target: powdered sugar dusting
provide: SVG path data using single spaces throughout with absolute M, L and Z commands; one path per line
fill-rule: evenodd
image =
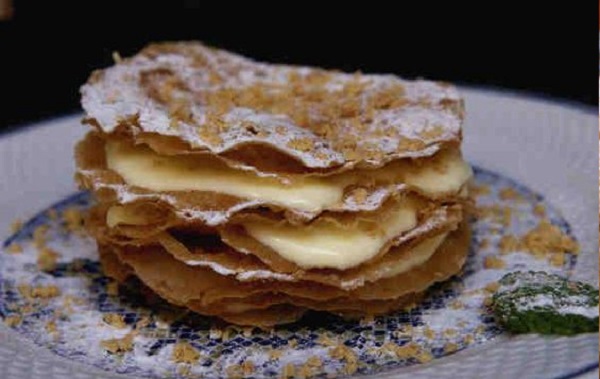
M 222 275 L 229 276 L 234 275 L 238 281 L 247 281 L 267 279 L 285 281 L 295 281 L 296 279 L 291 275 L 279 273 L 268 270 L 245 270 L 241 269 L 237 270 L 233 270 L 226 267 L 215 262 L 206 260 L 188 260 L 183 263 L 192 266 L 202 266 L 211 268 L 214 271 Z
M 571 306 L 565 306 L 567 307 L 562 307 L 558 309 L 558 313 L 565 315 L 567 314 L 580 315 L 589 318 L 599 318 L 599 312 L 598 307 Z
M 202 266 L 211 268 L 214 271 L 222 275 L 228 276 L 229 275 L 234 275 L 238 272 L 237 271 L 229 269 L 223 266 L 211 261 L 192 260 L 188 260 L 184 262 L 185 264 L 192 266 Z
M 356 140 L 360 146 L 374 146 L 389 159 L 432 155 L 444 143 L 459 140 L 463 114 L 461 99 L 456 89 L 449 85 L 425 81 L 407 81 L 391 75 L 359 75 L 328 72 L 313 68 L 266 64 L 223 51 L 208 48 L 198 43 L 181 43 L 176 44 L 152 46 L 134 57 L 94 74 L 88 83 L 82 87 L 82 105 L 88 116 L 106 133 L 112 133 L 119 125 L 128 127 L 133 133 L 148 132 L 179 138 L 195 149 L 207 150 L 215 154 L 222 154 L 248 143 L 263 143 L 296 158 L 308 168 L 330 168 L 348 163 L 347 154 L 337 147 L 340 138 L 347 138 L 356 133 L 363 133 Z M 351 122 L 341 122 L 337 133 L 326 135 L 302 126 L 285 111 L 267 112 L 247 106 L 235 106 L 224 113 L 222 120 L 227 126 L 209 137 L 204 132 L 214 107 L 207 104 L 203 96 L 225 89 L 242 93 L 259 85 L 268 93 L 277 93 L 293 88 L 295 78 L 302 80 L 305 86 L 314 85 L 341 98 L 352 85 L 361 93 L 358 102 L 363 112 L 367 112 L 365 106 L 375 95 L 399 88 L 393 99 L 402 99 L 392 108 L 381 106 L 366 118 L 367 129 L 359 132 Z M 306 118 L 318 123 L 323 115 L 308 107 Z M 183 118 L 173 114 L 172 104 L 186 106 L 186 112 Z M 404 139 L 419 141 L 421 146 L 409 148 L 398 148 Z M 297 140 L 310 141 L 311 149 L 299 149 L 292 147 Z M 145 79 L 153 75 L 161 86 L 155 91 Z M 375 157 L 364 157 L 365 161 L 377 163 L 382 159 Z M 247 124 L 252 124 L 254 129 L 248 131 Z M 379 130 L 394 132 L 381 134 Z
M 253 270 L 249 271 L 241 272 L 236 275 L 236 278 L 241 281 L 257 280 L 262 279 L 270 279 L 282 281 L 293 281 L 296 279 L 292 275 L 284 274 L 273 272 L 269 270 Z
M 115 200 L 120 204 L 126 204 L 144 201 L 157 201 L 171 206 L 178 218 L 190 221 L 200 221 L 209 226 L 216 226 L 228 223 L 233 216 L 238 213 L 263 206 L 273 206 L 266 201 L 241 199 L 229 208 L 221 210 L 202 210 L 180 204 L 175 196 L 164 192 L 155 192 L 141 193 L 133 191 L 131 185 L 107 183 L 100 180 L 95 180 L 95 172 L 80 169 L 79 173 L 91 180 L 93 191 L 109 190 L 115 194 Z M 329 209 L 338 212 L 351 212 L 372 211 L 380 208 L 392 195 L 410 191 L 410 187 L 404 183 L 399 185 L 388 186 L 370 189 L 364 201 L 359 202 L 352 196 L 344 197 L 343 202 Z M 445 207 L 435 211 L 431 218 L 418 230 L 406 238 L 411 238 L 420 233 L 434 227 L 446 216 L 447 211 Z M 318 211 L 313 212 L 304 210 L 288 209 L 288 214 L 305 221 L 309 221 L 319 216 L 322 212 Z
M 545 308 L 550 309 L 558 314 L 565 315 L 569 314 L 574 315 L 580 315 L 589 318 L 597 318 L 599 315 L 599 310 L 597 306 L 586 305 L 588 298 L 581 296 L 571 296 L 568 298 L 558 302 L 549 294 L 538 294 L 531 298 L 523 298 L 517 305 L 517 309 L 521 311 L 533 310 L 539 308 Z

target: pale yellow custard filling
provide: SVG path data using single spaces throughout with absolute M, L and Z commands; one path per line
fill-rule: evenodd
M 409 250 L 407 255 L 402 257 L 402 259 L 397 260 L 384 267 L 379 268 L 379 272 L 382 278 L 392 277 L 408 271 L 425 263 L 437 250 L 444 241 L 448 235 L 448 233 L 443 233 L 433 237 L 427 238 L 416 245 Z
M 319 222 L 315 224 L 306 226 L 300 226 L 283 223 L 279 224 L 263 221 L 246 222 L 242 224 L 249 235 L 258 241 L 274 250 L 279 255 L 303 268 L 331 268 L 344 269 L 358 265 L 372 258 L 379 253 L 386 243 L 403 232 L 414 228 L 417 224 L 417 209 L 415 203 L 411 201 L 404 201 L 395 204 L 393 208 L 387 210 L 381 214 L 362 215 L 358 222 L 345 226 L 332 222 Z M 112 227 L 119 225 L 145 225 L 147 221 L 128 208 L 120 206 L 113 206 L 108 209 L 106 218 L 107 226 Z
M 414 228 L 417 224 L 417 210 L 414 204 L 409 201 L 399 203 L 382 217 L 372 215 L 349 226 L 323 222 L 313 225 L 301 227 L 289 224 L 275 224 L 264 222 L 251 222 L 243 224 L 247 233 L 255 239 L 272 249 L 284 258 L 305 269 L 318 268 L 328 268 L 345 269 L 356 266 L 376 256 L 389 241 L 403 232 Z
M 396 235 L 407 229 L 415 226 L 416 222 L 415 212 L 409 204 L 403 204 L 388 214 L 390 218 L 386 218 L 384 225 L 374 230 L 372 224 L 360 223 L 350 228 L 337 227 L 332 224 L 313 229 L 304 227 L 280 226 L 264 223 L 246 223 L 245 227 L 251 236 L 275 250 L 283 257 L 306 269 L 313 268 L 327 268 L 346 269 L 360 264 L 370 259 L 380 251 L 381 247 Z M 379 275 L 383 277 L 391 277 L 407 271 L 425 262 L 431 257 L 449 234 L 443 233 L 424 240 L 410 249 L 402 258 L 383 267 L 378 267 Z M 107 212 L 107 226 L 112 227 L 120 224 L 129 225 L 144 225 L 148 222 L 127 208 L 120 206 L 112 206 Z
M 106 141 L 106 160 L 108 168 L 118 173 L 127 184 L 155 191 L 210 191 L 273 204 L 304 211 L 317 212 L 330 208 L 342 202 L 345 188 L 365 178 L 399 184 L 404 183 L 415 186 L 426 194 L 457 193 L 472 175 L 470 167 L 457 152 L 447 152 L 432 165 L 416 165 L 406 160 L 392 163 L 382 168 L 374 170 L 358 170 L 326 177 L 293 177 L 288 184 L 275 178 L 261 177 L 252 172 L 235 169 L 209 162 L 205 158 L 197 156 L 161 156 L 145 146 L 134 147 L 115 141 Z
M 156 191 L 211 191 L 274 204 L 305 211 L 318 212 L 342 203 L 345 187 L 367 177 L 377 182 L 410 184 L 426 194 L 459 194 L 473 172 L 456 151 L 448 151 L 431 161 L 423 162 L 401 161 L 392 163 L 382 168 L 370 171 L 358 170 L 326 177 L 293 177 L 288 184 L 276 178 L 262 177 L 252 172 L 233 169 L 198 156 L 161 156 L 146 147 L 134 147 L 120 142 L 108 141 L 106 145 L 106 159 L 108 168 L 118 173 L 129 184 Z M 266 222 L 248 222 L 243 225 L 250 236 L 272 249 L 284 258 L 306 269 L 315 268 L 346 269 L 357 266 L 375 257 L 391 239 L 415 227 L 417 223 L 417 210 L 411 201 L 395 203 L 394 209 L 388 209 L 383 217 L 379 212 L 370 216 L 361 216 L 361 220 L 349 226 L 341 226 L 335 223 L 319 223 L 304 227 Z M 444 239 L 440 237 L 429 239 L 416 247 L 425 251 L 387 268 L 391 273 L 398 273 L 429 257 Z M 148 222 L 122 206 L 113 206 L 108 210 L 106 222 L 110 228 L 119 224 L 140 225 Z

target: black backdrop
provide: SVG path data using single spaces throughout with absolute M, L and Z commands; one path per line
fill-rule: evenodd
M 595 2 L 497 2 L 464 2 L 411 2 L 371 1 L 337 2 L 337 7 L 327 7 L 331 2 L 268 1 L 250 2 L 182 0 L 133 2 L 129 1 L 53 1 L 15 0 L 15 17 L 10 21 L 0 23 L 0 130 L 39 119 L 78 110 L 78 89 L 92 69 L 110 64 L 112 50 L 128 56 L 152 40 L 197 39 L 268 61 L 316 65 L 352 71 L 391 72 L 407 77 L 422 77 L 447 80 L 464 84 L 507 88 L 588 105 L 596 105 L 597 36 L 598 10 Z

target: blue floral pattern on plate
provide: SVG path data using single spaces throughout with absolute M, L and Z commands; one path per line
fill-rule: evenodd
M 145 293 L 141 286 L 132 285 L 115 292 L 115 283 L 103 276 L 96 255 L 94 242 L 84 235 L 67 231 L 60 216 L 69 208 L 86 209 L 90 203 L 90 195 L 83 192 L 72 195 L 31 219 L 19 231 L 4 242 L 4 249 L 17 243 L 25 249 L 21 254 L 0 254 L 0 315 L 20 333 L 60 355 L 111 371 L 153 377 L 279 377 L 285 375 L 330 377 L 352 373 L 369 374 L 395 367 L 419 364 L 489 341 L 502 333 L 485 305 L 486 287 L 508 271 L 519 269 L 542 269 L 567 274 L 576 262 L 574 255 L 569 255 L 564 267 L 556 267 L 523 252 L 499 256 L 498 244 L 502 236 L 523 234 L 538 225 L 542 217 L 538 209 L 544 209 L 544 217 L 571 236 L 569 224 L 539 195 L 510 179 L 480 168 L 475 168 L 475 184 L 488 188 L 489 192 L 478 197 L 478 206 L 498 206 L 502 209 L 509 208 L 509 222 L 483 218 L 474 219 L 471 249 L 467 263 L 461 274 L 430 289 L 426 298 L 418 307 L 369 320 L 349 321 L 323 313 L 311 313 L 300 322 L 266 331 L 238 328 L 175 308 Z M 48 225 L 48 247 L 60 254 L 57 266 L 50 272 L 39 271 L 36 263 L 37 255 L 32 239 L 36 229 Z M 506 268 L 486 269 L 484 263 L 487 256 L 497 256 L 505 261 Z M 184 360 L 174 351 L 181 346 L 190 347 L 198 354 Z M 107 341 L 123 341 L 122 352 L 112 354 L 107 351 Z M 31 288 L 52 288 L 56 293 L 31 295 Z M 516 197 L 502 198 L 501 190 L 511 188 Z M 116 316 L 120 323 L 107 322 L 107 315 Z

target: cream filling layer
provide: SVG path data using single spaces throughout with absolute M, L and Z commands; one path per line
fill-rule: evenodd
M 275 228 L 271 225 L 262 225 L 258 224 L 246 224 L 246 229 L 255 231 L 251 235 L 272 248 L 276 248 L 278 253 L 299 265 L 315 257 L 315 253 L 320 262 L 328 264 L 324 267 L 343 269 L 352 264 L 363 263 L 365 258 L 377 253 L 385 241 L 381 242 L 386 233 L 379 235 L 383 238 L 376 242 L 374 237 L 366 236 L 358 239 L 362 241 L 356 245 L 357 238 L 349 239 L 349 233 L 356 233 L 358 228 L 351 230 L 335 230 L 333 234 L 327 228 L 321 229 L 325 234 L 318 235 L 315 231 L 311 232 L 303 232 L 301 228 L 296 228 L 296 232 L 291 228 Z M 424 263 L 431 257 L 447 237 L 448 233 L 443 233 L 426 239 L 413 247 L 399 260 L 377 268 L 379 278 L 385 278 L 398 275 Z M 120 206 L 112 206 L 107 212 L 107 226 L 112 227 L 120 224 L 131 225 L 144 225 L 148 222 L 127 208 Z M 409 207 L 401 207 L 391 213 L 391 216 L 401 217 L 393 221 L 394 225 L 388 224 L 384 228 L 391 234 L 391 230 L 413 225 L 414 219 L 414 214 Z M 355 252 L 360 248 L 364 248 L 366 244 L 371 246 L 371 253 L 359 255 Z M 276 243 L 268 244 L 269 235 L 276 236 L 271 238 Z M 269 272 L 265 270 L 265 277 L 270 277 Z M 261 233 L 267 238 L 258 237 Z M 354 283 L 345 283 L 347 287 Z M 271 273 L 275 276 L 282 274 Z M 310 264 L 303 267 L 310 268 Z M 375 250 L 376 244 L 380 247 Z M 344 247 L 345 250 L 336 250 Z M 189 262 L 193 265 L 198 263 Z
M 292 177 L 287 184 L 276 178 L 259 176 L 252 172 L 237 170 L 199 156 L 162 156 L 143 146 L 134 147 L 117 141 L 107 141 L 105 149 L 108 168 L 118 173 L 128 184 L 156 191 L 210 191 L 274 204 L 303 211 L 318 212 L 342 203 L 345 188 L 365 178 L 388 183 L 405 183 L 416 187 L 426 194 L 457 193 L 472 175 L 472 170 L 456 151 L 447 151 L 431 164 L 416 165 L 407 160 L 395 162 L 376 170 L 357 170 L 326 177 Z
M 333 268 L 342 270 L 357 266 L 376 256 L 389 241 L 403 232 L 414 228 L 417 224 L 417 210 L 414 204 L 409 201 L 399 203 L 395 208 L 390 210 L 382 217 L 372 216 L 371 219 L 365 218 L 350 226 L 345 226 L 334 223 L 320 223 L 303 227 L 287 224 L 276 224 L 261 222 L 252 222 L 244 223 L 244 227 L 249 235 L 264 245 L 268 246 L 284 258 L 305 269 L 320 268 Z
M 380 278 L 386 278 L 395 276 L 408 271 L 423 264 L 431 258 L 431 257 L 445 240 L 449 233 L 444 233 L 428 238 L 424 240 L 410 249 L 406 257 L 405 257 L 378 269 Z
M 276 224 L 261 221 L 247 222 L 242 224 L 249 235 L 264 245 L 269 247 L 282 257 L 305 269 L 318 268 L 333 268 L 342 270 L 359 265 L 376 256 L 389 241 L 403 232 L 414 228 L 417 224 L 417 207 L 412 201 L 404 201 L 395 204 L 394 208 L 386 210 L 385 214 L 374 214 L 362 217 L 354 224 L 346 226 L 331 222 L 319 222 L 306 226 L 297 226 L 285 223 Z M 147 221 L 125 207 L 116 205 L 109 208 L 106 218 L 107 226 L 112 227 L 119 225 L 145 225 Z
M 423 264 L 430 259 L 447 237 L 449 233 L 443 233 L 433 237 L 427 238 L 411 248 L 399 259 L 393 262 L 386 263 L 385 265 L 378 265 L 375 269 L 377 273 L 375 280 L 392 277 L 408 271 Z M 268 270 L 258 270 L 239 272 L 209 261 L 195 261 L 186 261 L 186 264 L 193 266 L 206 266 L 223 275 L 235 275 L 237 279 L 243 281 L 255 279 L 272 279 L 284 281 L 294 281 L 294 276 L 287 274 L 283 274 Z M 342 288 L 351 289 L 364 284 L 364 278 L 348 280 L 342 282 Z

